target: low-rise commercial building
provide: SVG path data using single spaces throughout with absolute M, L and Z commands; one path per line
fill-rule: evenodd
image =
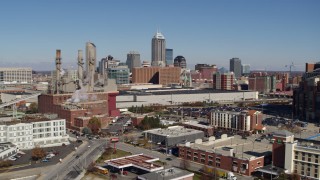
M 165 145 L 169 147 L 175 146 L 180 143 L 187 142 L 193 142 L 197 139 L 201 139 L 204 138 L 204 132 L 202 131 L 191 129 L 185 128 L 181 126 L 172 126 L 165 129 L 160 129 L 162 128 L 149 130 L 143 132 L 146 138 L 156 144 L 160 144 Z
M 171 167 L 171 168 L 166 169 L 141 175 L 138 176 L 138 179 L 143 180 L 192 180 L 194 175 L 194 173 L 184 170 L 175 167 Z
M 214 137 L 210 137 L 208 142 L 202 142 L 202 140 L 198 140 L 194 143 L 189 143 L 179 144 L 179 157 L 183 159 L 192 161 L 211 167 L 219 168 L 224 170 L 238 173 L 249 176 L 255 171 L 260 168 L 264 166 L 264 157 L 270 155 L 271 144 L 267 142 L 255 142 L 254 139 L 251 143 L 249 140 L 243 139 L 239 136 L 228 137 L 222 134 L 221 139 L 215 139 Z
M 189 120 L 191 121 L 186 121 L 181 123 L 183 124 L 180 124 L 186 128 L 192 129 L 199 130 L 204 132 L 205 137 L 209 137 L 214 135 L 214 128 L 211 126 L 206 125 L 202 124 L 201 124 L 197 121 Z

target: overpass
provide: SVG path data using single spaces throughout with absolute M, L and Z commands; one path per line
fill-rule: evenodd
M 37 96 L 41 95 L 41 93 L 36 93 L 32 94 L 28 96 L 26 96 L 22 98 L 17 99 L 1 104 L 0 103 L 0 108 L 3 108 L 7 106 L 10 106 L 22 101 L 36 97 L 39 97 Z

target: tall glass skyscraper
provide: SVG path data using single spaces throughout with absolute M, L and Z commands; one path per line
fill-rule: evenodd
M 162 33 L 158 32 L 157 32 L 152 39 L 152 55 L 151 62 L 152 66 L 156 66 L 165 67 L 166 63 L 165 53 L 165 49 L 166 45 L 165 38 Z
M 238 58 L 234 58 L 230 59 L 230 71 L 233 72 L 234 72 L 234 76 L 237 78 L 241 77 L 242 73 L 242 69 L 241 60 Z
M 173 49 L 166 49 L 165 53 L 166 52 L 165 56 L 166 58 L 166 65 L 172 65 L 173 63 Z

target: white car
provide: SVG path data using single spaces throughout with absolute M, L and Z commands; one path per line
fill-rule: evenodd
M 49 154 L 45 157 L 48 159 L 50 159 L 56 155 L 52 154 Z
M 17 160 L 17 158 L 11 157 L 9 157 L 8 160 L 15 161 Z

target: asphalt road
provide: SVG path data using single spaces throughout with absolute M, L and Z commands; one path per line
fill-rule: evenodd
M 71 154 L 60 163 L 56 165 L 49 171 L 41 176 L 39 179 L 53 180 L 68 179 L 74 179 L 83 171 L 81 170 L 85 169 L 98 155 L 104 151 L 104 147 L 106 142 L 106 139 L 97 139 L 99 140 L 94 140 L 86 142 L 84 142 L 84 145 L 79 147 L 76 151 Z

